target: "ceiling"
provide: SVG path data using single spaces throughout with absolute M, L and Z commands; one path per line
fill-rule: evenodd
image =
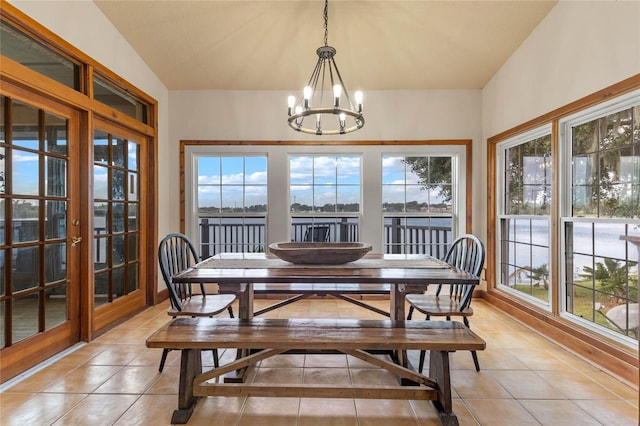
M 166 86 L 171 90 L 288 90 L 300 88 L 307 83 L 317 59 L 315 49 L 324 44 L 323 11 L 325 2 L 314 0 L 270 1 L 166 0 L 93 0 L 96 4 Z M 338 49 L 335 58 L 347 89 L 353 90 L 481 89 L 553 7 L 557 1 L 503 1 L 489 0 L 401 1 L 333 0 L 329 2 L 328 44 Z

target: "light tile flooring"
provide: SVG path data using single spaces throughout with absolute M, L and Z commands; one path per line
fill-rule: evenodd
M 471 328 L 487 341 L 487 350 L 479 353 L 481 372 L 475 372 L 469 352 L 457 352 L 452 355 L 452 382 L 454 390 L 454 408 L 461 425 L 638 425 L 638 391 L 570 353 L 480 300 L 474 303 L 475 312 Z M 178 352 L 171 352 L 163 374 L 157 371 L 161 351 L 144 348 L 144 339 L 167 320 L 166 303 L 147 310 L 95 340 L 64 356 L 34 374 L 4 385 L 0 394 L 1 425 L 169 425 L 172 412 L 177 405 Z M 268 426 L 344 425 L 367 426 L 433 425 L 438 424 L 430 402 L 420 401 L 282 398 L 209 398 L 199 401 L 189 425 Z M 395 383 L 394 378 L 355 358 L 338 355 L 283 355 L 262 362 L 254 372 L 256 382 L 302 383 Z M 327 299 L 302 301 L 268 314 L 273 317 L 354 317 L 377 318 L 375 314 L 341 301 Z M 388 301 L 373 301 L 382 308 L 388 306 Z M 228 350 L 222 357 L 223 362 L 234 355 Z M 204 364 L 211 365 L 210 355 L 205 354 Z M 256 304 L 265 305 L 269 301 L 257 300 Z

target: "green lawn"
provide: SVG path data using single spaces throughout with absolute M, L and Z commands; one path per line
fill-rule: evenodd
M 619 331 L 616 327 L 610 324 L 604 316 L 594 310 L 594 294 L 592 289 L 578 286 L 587 286 L 591 284 L 589 280 L 575 282 L 576 286 L 574 290 L 574 299 L 573 314 L 581 317 L 615 331 Z M 548 303 L 548 291 L 542 285 L 538 286 L 532 286 L 528 285 L 516 285 L 511 288 Z M 611 297 L 598 293 L 595 302 L 610 307 Z M 632 280 L 632 288 L 637 292 L 638 284 L 637 280 Z M 601 285 L 599 281 L 596 281 L 596 290 L 601 290 Z M 605 313 L 609 309 L 605 307 L 601 310 Z

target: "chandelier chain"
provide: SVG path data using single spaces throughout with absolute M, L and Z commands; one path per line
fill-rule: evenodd
M 328 44 L 328 0 L 325 0 L 325 6 L 323 15 L 324 21 L 324 31 L 325 29 L 324 36 L 324 45 L 327 46 Z

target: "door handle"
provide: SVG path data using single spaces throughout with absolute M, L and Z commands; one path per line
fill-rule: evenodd
M 71 246 L 74 247 L 82 241 L 82 237 L 78 236 L 73 236 L 71 239 L 72 243 Z

